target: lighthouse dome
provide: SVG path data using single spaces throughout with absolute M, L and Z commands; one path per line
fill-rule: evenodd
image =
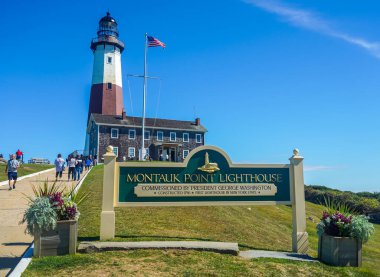
M 112 36 L 118 38 L 119 34 L 118 31 L 117 24 L 116 20 L 112 17 L 111 16 L 109 12 L 107 12 L 106 16 L 102 17 L 99 22 L 99 28 L 97 33 L 98 35 L 98 37 L 107 36 Z
M 103 21 L 104 23 L 108 22 L 111 22 L 115 24 L 117 24 L 116 20 L 112 17 L 111 17 L 109 12 L 107 12 L 106 16 L 102 17 L 99 22 L 100 25 Z

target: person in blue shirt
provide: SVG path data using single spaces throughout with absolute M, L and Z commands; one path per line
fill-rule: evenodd
M 86 170 L 89 170 L 91 167 L 92 162 L 89 157 L 85 160 L 87 161 L 85 163 Z

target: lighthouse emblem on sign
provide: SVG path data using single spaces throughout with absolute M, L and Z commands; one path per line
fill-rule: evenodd
M 201 167 L 198 168 L 198 170 L 209 173 L 213 173 L 220 170 L 217 163 L 212 163 L 209 161 L 209 157 L 208 152 L 206 152 L 205 157 L 205 164 Z

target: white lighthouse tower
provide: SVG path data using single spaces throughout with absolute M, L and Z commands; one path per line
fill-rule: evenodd
M 92 40 L 91 45 L 94 55 L 94 59 L 91 92 L 88 117 L 93 113 L 97 113 L 107 115 L 121 115 L 123 108 L 122 85 L 121 62 L 121 54 L 124 49 L 124 43 L 118 39 L 119 35 L 116 21 L 107 11 L 107 15 L 100 19 L 99 23 L 98 36 Z
M 121 64 L 121 54 L 124 49 L 124 43 L 118 39 L 119 35 L 116 21 L 108 11 L 106 15 L 100 19 L 96 38 L 92 39 L 90 47 L 94 55 L 92 82 L 88 115 L 87 122 L 92 113 L 107 115 L 122 115 L 123 109 L 122 81 Z M 89 140 L 88 129 L 87 131 L 84 154 L 89 155 Z

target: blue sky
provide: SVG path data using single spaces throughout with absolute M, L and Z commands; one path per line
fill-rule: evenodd
M 360 2 L 351 0 L 307 1 L 284 0 L 274 1 L 253 0 L 197 1 L 7 1 L 2 3 L 0 52 L 2 56 L 0 67 L 0 104 L 2 116 L 0 132 L 0 153 L 7 154 L 21 148 L 28 158 L 36 156 L 53 159 L 58 152 L 66 154 L 76 149 L 83 149 L 91 79 L 93 57 L 89 47 L 91 38 L 95 37 L 98 21 L 108 9 L 119 23 L 120 38 L 127 44 L 122 59 L 124 101 L 127 114 L 141 116 L 142 80 L 127 78 L 127 74 L 142 74 L 144 33 L 149 33 L 166 43 L 167 49 L 149 49 L 148 66 L 149 74 L 162 77 L 162 83 L 152 80 L 148 86 L 148 116 L 192 120 L 198 115 L 208 131 L 205 142 L 223 148 L 235 162 L 265 163 L 287 163 L 295 146 L 305 158 L 305 183 L 320 184 L 344 190 L 363 191 L 379 191 L 380 142 L 380 2 L 375 0 Z

